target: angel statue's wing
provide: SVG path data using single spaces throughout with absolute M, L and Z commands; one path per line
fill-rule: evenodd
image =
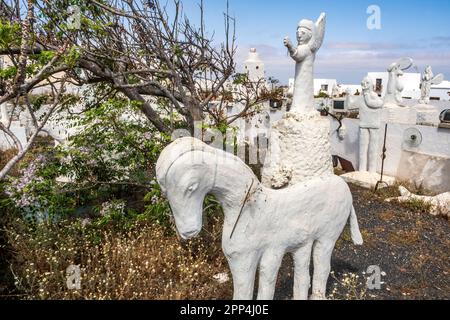
M 444 76 L 443 74 L 439 74 L 437 75 L 431 80 L 431 84 L 433 85 L 437 85 L 441 84 L 444 80 Z
M 315 52 L 321 48 L 324 38 L 325 34 L 326 22 L 326 14 L 322 12 L 316 23 L 316 29 L 311 44 L 311 51 Z

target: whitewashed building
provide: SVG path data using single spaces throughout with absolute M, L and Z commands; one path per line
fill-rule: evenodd
M 323 92 L 331 96 L 333 92 L 333 88 L 338 85 L 337 80 L 335 79 L 314 79 L 314 95 L 316 96 Z
M 361 85 L 347 84 L 341 84 L 340 86 L 339 84 L 340 92 L 343 93 L 348 93 L 351 95 L 356 95 L 361 93 L 362 91 Z
M 421 93 L 420 85 L 421 85 L 421 73 L 405 73 L 401 79 L 405 87 L 403 93 L 403 99 L 411 99 L 415 100 L 420 99 Z M 431 86 L 430 99 L 433 100 L 450 101 L 450 81 L 445 81 L 440 84 Z M 383 97 L 385 95 L 388 82 L 389 76 L 387 72 L 369 72 L 368 76 L 373 79 L 376 89 Z
M 314 79 L 314 95 L 316 96 L 320 94 L 320 92 L 324 92 L 330 96 L 332 96 L 334 88 L 336 87 L 340 94 L 347 93 L 347 92 L 353 95 L 361 93 L 361 85 L 357 84 L 339 84 L 337 79 Z M 293 94 L 294 84 L 294 79 L 290 77 L 289 82 L 289 93 Z
M 251 48 L 247 59 L 244 63 L 244 72 L 248 74 L 248 77 L 251 82 L 257 82 L 261 80 L 261 79 L 265 79 L 265 67 L 264 63 L 261 59 L 258 52 L 257 52 L 256 48 Z
M 433 85 L 431 86 L 430 97 L 431 100 L 450 101 L 450 81 L 445 81 L 438 85 Z
M 314 79 L 314 95 L 316 96 L 323 92 L 330 96 L 332 95 L 334 87 L 339 85 L 338 84 L 336 79 Z M 290 78 L 288 84 L 289 82 L 289 88 L 288 92 L 293 95 L 295 79 L 294 78 Z M 339 90 L 341 91 L 340 87 Z
M 404 85 L 403 96 L 404 99 L 419 99 L 421 95 L 420 85 L 421 81 L 421 73 L 403 73 L 405 74 L 400 78 Z M 386 93 L 389 77 L 388 72 L 369 72 L 368 75 L 374 82 L 375 86 L 375 90 L 384 97 Z

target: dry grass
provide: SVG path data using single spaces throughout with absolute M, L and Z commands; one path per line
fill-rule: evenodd
M 328 297 L 328 299 L 333 300 L 365 300 L 367 297 L 367 290 L 366 288 L 365 279 L 357 274 L 353 273 L 346 273 L 338 277 L 332 270 L 330 277 L 335 280 L 333 288 Z M 346 294 L 342 294 L 343 291 Z
M 385 222 L 389 222 L 394 220 L 397 216 L 395 212 L 393 211 L 385 211 L 381 213 L 380 212 L 379 217 L 380 219 Z
M 406 188 L 411 192 L 417 195 L 431 196 L 435 196 L 436 194 L 426 189 L 422 186 L 403 181 L 398 181 L 392 186 L 385 188 L 380 189 L 376 192 L 372 190 L 364 190 L 361 195 L 363 200 L 372 201 L 376 200 L 383 201 L 390 198 L 395 198 L 401 196 L 399 191 L 399 187 L 402 186 Z
M 5 167 L 5 166 L 17 153 L 17 149 L 9 149 L 7 150 L 0 150 L 0 169 Z M 16 175 L 18 173 L 17 170 L 17 165 L 11 172 L 12 175 Z
M 376 248 L 377 236 L 369 230 L 367 229 L 361 229 L 361 233 L 364 241 L 364 245 L 371 248 Z
M 157 300 L 168 299 L 230 299 L 232 291 L 231 283 L 219 284 L 212 278 L 217 274 L 229 271 L 220 246 L 220 221 L 214 221 L 209 232 L 205 232 L 199 239 L 181 244 L 176 235 L 170 235 L 162 227 L 144 222 L 137 223 L 128 231 L 119 232 L 113 229 L 107 230 L 103 229 L 97 235 L 83 228 L 77 223 L 54 227 L 40 227 L 44 230 L 30 230 L 18 220 L 13 229 L 8 232 L 9 242 L 15 253 L 15 261 L 11 266 L 15 276 L 15 283 L 20 292 L 25 294 L 24 299 L 92 299 L 96 300 L 139 299 Z M 75 291 L 67 289 L 66 268 L 71 265 L 81 265 L 81 290 Z
M 348 225 L 344 228 L 344 229 L 340 237 L 337 241 L 335 245 L 335 247 L 339 249 L 340 247 L 341 249 L 344 244 L 345 243 L 352 243 L 352 239 L 350 229 Z
M 415 230 L 396 230 L 392 232 L 391 232 L 389 236 L 389 242 L 395 245 L 402 246 L 412 246 L 417 244 L 420 240 L 420 236 L 419 231 Z

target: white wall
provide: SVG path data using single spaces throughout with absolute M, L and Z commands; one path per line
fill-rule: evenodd
M 426 188 L 438 193 L 450 191 L 450 129 L 440 129 L 433 127 L 400 124 L 390 123 L 388 128 L 387 143 L 387 157 L 385 163 L 385 174 L 398 178 L 401 181 L 409 181 L 418 185 L 422 184 Z M 340 140 L 336 134 L 337 122 L 333 121 L 333 129 L 331 135 L 333 155 L 339 156 L 351 162 L 355 168 L 359 168 L 359 120 L 353 119 L 344 119 L 344 124 L 347 132 L 344 140 Z M 407 146 L 403 143 L 404 140 L 405 130 L 412 127 L 417 128 L 421 133 L 423 137 L 423 142 L 419 147 L 412 149 Z M 380 140 L 384 140 L 384 125 L 380 132 Z M 382 154 L 383 143 L 380 143 L 380 147 L 379 154 Z M 381 159 L 378 168 L 378 172 L 381 172 Z
M 440 112 L 447 109 L 450 109 L 450 101 L 439 100 L 433 100 L 431 101 L 430 101 L 429 105 L 434 107 Z M 417 100 L 404 100 L 404 102 L 403 104 L 408 107 L 413 107 L 419 104 L 419 101 Z
M 12 123 L 10 129 L 16 136 L 19 140 L 23 146 L 27 143 L 26 132 L 26 131 L 25 127 L 21 127 L 18 123 Z M 12 139 L 2 131 L 0 131 L 0 150 L 6 150 L 11 149 L 16 147 Z

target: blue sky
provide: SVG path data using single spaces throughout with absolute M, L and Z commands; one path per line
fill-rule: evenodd
M 293 62 L 287 55 L 282 43 L 284 37 L 288 34 L 294 41 L 297 22 L 304 18 L 316 20 L 322 11 L 327 13 L 327 31 L 324 44 L 317 56 L 315 78 L 336 78 L 341 83 L 359 83 L 368 71 L 384 71 L 390 63 L 401 57 L 408 56 L 414 59 L 415 65 L 410 71 L 422 70 L 428 64 L 432 65 L 435 73 L 444 73 L 450 79 L 450 1 L 446 0 L 421 1 L 417 0 L 352 0 L 270 0 L 230 0 L 230 13 L 236 17 L 237 23 L 238 64 L 241 65 L 250 47 L 256 47 L 266 64 L 266 72 L 268 76 L 274 76 L 286 84 L 288 78 L 293 76 L 294 69 Z M 214 32 L 216 41 L 222 40 L 223 30 L 223 13 L 226 7 L 226 0 L 204 0 L 205 8 L 206 26 L 209 31 Z M 378 5 L 381 10 L 381 30 L 369 30 L 366 25 L 369 16 L 366 12 L 369 5 Z M 196 6 L 200 0 L 183 0 L 184 8 L 187 14 L 195 19 L 197 13 Z

